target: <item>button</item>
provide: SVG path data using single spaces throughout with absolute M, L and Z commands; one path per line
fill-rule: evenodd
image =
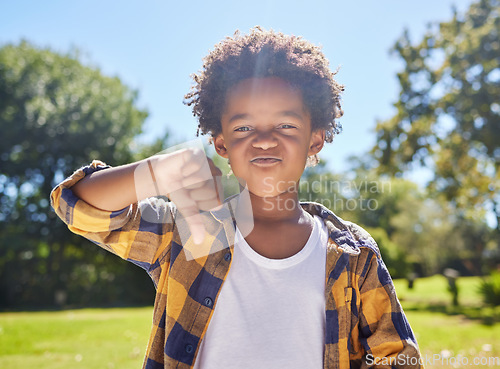
M 185 352 L 189 354 L 191 354 L 194 350 L 194 349 L 193 345 L 189 344 L 188 343 L 185 347 Z
M 227 253 L 226 253 L 224 257 L 225 261 L 229 262 L 231 259 L 231 253 L 229 252 Z
M 209 297 L 205 297 L 204 302 L 207 307 L 211 307 L 213 304 L 213 300 Z

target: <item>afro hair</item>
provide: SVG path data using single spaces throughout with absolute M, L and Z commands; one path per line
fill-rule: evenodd
M 199 120 L 198 134 L 210 134 L 213 138 L 222 132 L 221 117 L 224 110 L 227 91 L 239 82 L 247 78 L 279 77 L 301 91 L 304 103 L 310 114 L 313 130 L 325 129 L 325 142 L 331 142 L 334 136 L 341 132 L 341 125 L 335 120 L 343 115 L 339 97 L 345 88 L 334 80 L 335 73 L 330 71 L 328 61 L 323 54 L 320 47 L 314 45 L 299 36 L 286 35 L 272 31 L 266 31 L 257 26 L 247 35 L 241 35 L 237 30 L 234 35 L 223 40 L 204 58 L 202 70 L 192 76 L 194 83 L 190 92 L 185 95 L 185 104 L 192 107 L 193 113 Z

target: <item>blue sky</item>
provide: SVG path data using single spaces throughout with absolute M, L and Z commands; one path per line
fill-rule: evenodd
M 197 124 L 189 108 L 182 104 L 183 97 L 191 85 L 190 74 L 199 70 L 202 64 L 201 60 L 216 43 L 238 29 L 244 32 L 257 25 L 291 34 L 300 35 L 316 44 L 321 44 L 333 70 L 339 67 L 338 80 L 347 87 L 342 101 L 345 114 L 341 121 L 345 131 L 320 153 L 334 173 L 347 170 L 346 158 L 352 155 L 361 155 L 372 147 L 375 141 L 374 129 L 377 120 L 389 118 L 394 111 L 392 104 L 399 96 L 396 75 L 403 65 L 388 51 L 406 27 L 413 40 L 419 40 L 429 22 L 445 21 L 451 18 L 453 4 L 460 11 L 467 9 L 472 0 L 431 0 L 409 1 L 402 0 L 318 1 L 276 0 L 232 1 L 164 1 L 154 0 L 132 1 L 34 1 L 18 0 L 0 2 L 0 44 L 15 43 L 24 38 L 39 46 L 47 46 L 56 51 L 66 52 L 75 46 L 83 52 L 85 63 L 99 67 L 106 75 L 117 75 L 129 86 L 140 91 L 139 106 L 147 108 L 150 114 L 145 125 L 144 139 L 148 140 L 168 130 L 176 143 L 194 138 Z

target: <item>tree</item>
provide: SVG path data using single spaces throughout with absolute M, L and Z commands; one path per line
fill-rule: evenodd
M 300 200 L 305 201 L 313 201 L 321 203 L 346 220 L 359 224 L 374 238 L 378 245 L 385 263 L 394 278 L 406 278 L 413 272 L 421 276 L 439 273 L 448 267 L 452 267 L 467 275 L 480 273 L 482 264 L 477 251 L 485 242 L 484 235 L 488 231 L 483 219 L 463 221 L 456 213 L 455 208 L 441 197 L 434 198 L 429 195 L 429 191 L 406 179 L 379 175 L 373 168 L 365 167 L 366 156 L 350 158 L 351 168 L 349 172 L 341 175 L 329 173 L 321 166 L 307 169 L 302 178 L 300 188 Z
M 420 42 L 413 45 L 407 31 L 396 43 L 393 50 L 403 61 L 404 69 L 398 76 L 401 90 L 399 100 L 394 104 L 398 111 L 393 117 L 377 124 L 377 145 L 372 151 L 379 163 L 379 172 L 397 175 L 420 165 L 431 169 L 435 175 L 428 187 L 434 195 L 443 197 L 451 203 L 462 219 L 467 220 L 484 219 L 487 211 L 493 211 L 497 220 L 496 233 L 500 237 L 500 103 L 498 99 L 500 95 L 500 2 L 496 0 L 481 0 L 473 3 L 465 14 L 461 15 L 456 12 L 450 21 L 430 26 L 426 35 Z
M 98 291 L 92 282 L 112 279 L 117 272 L 123 271 L 122 264 L 98 251 L 98 247 L 89 247 L 88 242 L 70 233 L 49 207 L 49 194 L 54 185 L 77 168 L 97 158 L 115 165 L 130 162 L 133 154 L 130 146 L 147 116 L 147 112 L 136 107 L 137 92 L 124 85 L 119 78 L 104 77 L 98 69 L 82 65 L 76 53 L 65 55 L 38 48 L 23 40 L 19 45 L 8 44 L 0 48 L 0 164 L 0 307 L 31 304 L 46 305 L 53 304 L 55 291 L 61 303 L 67 295 L 71 303 L 101 296 L 106 302 L 126 291 Z
M 412 257 L 404 252 L 409 248 L 401 247 L 392 241 L 390 236 L 395 232 L 391 224 L 391 219 L 400 212 L 397 207 L 399 203 L 405 203 L 408 193 L 407 188 L 403 188 L 395 194 L 391 191 L 392 181 L 380 181 L 363 168 L 358 168 L 345 175 L 332 174 L 326 171 L 324 160 L 317 167 L 307 168 L 302 178 L 299 189 L 299 197 L 301 201 L 311 201 L 321 203 L 341 217 L 348 221 L 354 222 L 365 228 L 376 241 L 391 274 L 395 278 L 401 278 L 406 276 L 408 272 L 408 263 L 406 259 Z
M 393 277 L 399 278 L 408 276 L 411 272 L 417 272 L 420 276 L 433 274 L 439 272 L 458 256 L 464 259 L 472 258 L 467 251 L 468 244 L 460 241 L 463 235 L 457 225 L 457 220 L 452 208 L 440 198 L 430 198 L 426 190 L 421 188 L 417 184 L 402 178 L 386 178 L 378 176 L 374 170 L 368 171 L 357 169 L 348 198 L 356 199 L 357 206 L 350 210 L 347 218 L 356 222 L 364 227 L 378 243 L 383 257 Z M 460 265 L 461 270 L 468 268 Z

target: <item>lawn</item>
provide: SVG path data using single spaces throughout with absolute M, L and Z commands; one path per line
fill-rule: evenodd
M 409 305 L 413 303 L 438 304 L 448 305 L 452 301 L 451 296 L 447 289 L 448 285 L 447 279 L 441 275 L 433 275 L 435 276 L 425 278 L 417 279 L 414 284 L 414 288 L 410 290 L 407 285 L 407 281 L 403 279 L 395 280 L 394 282 L 398 295 L 404 306 Z M 481 280 L 479 277 L 460 277 L 457 281 L 459 292 L 459 303 L 468 306 L 482 306 L 481 296 L 478 291 Z
M 500 309 L 484 307 L 478 290 L 481 280 L 477 277 L 462 277 L 457 280 L 460 307 L 453 307 L 451 303 L 452 299 L 446 278 L 440 275 L 415 280 L 414 289 L 409 289 L 406 280 L 398 280 L 394 282 L 400 300 L 417 338 L 424 360 L 428 359 L 426 367 L 431 368 L 500 368 Z M 465 362 L 469 365 L 451 365 Z
M 101 369 L 133 369 L 141 368 L 151 325 L 152 308 L 122 308 L 118 309 L 89 309 L 52 312 L 0 313 L 0 368 L 7 369 L 35 368 L 40 369 L 65 369 L 70 368 Z
M 0 313 L 0 368 L 11 369 L 31 368 L 44 369 L 82 368 L 89 369 L 137 369 L 141 367 L 147 343 L 151 323 L 152 307 L 145 308 L 95 309 L 71 310 L 51 312 Z M 416 280 L 414 289 L 409 290 L 405 280 L 396 280 L 395 284 L 403 306 L 417 337 L 427 368 L 500 368 L 500 324 L 498 320 L 499 310 L 482 308 L 477 288 L 480 278 L 460 278 L 458 282 L 460 290 L 460 307 L 454 308 L 450 306 L 451 297 L 447 290 L 446 278 L 439 276 Z M 451 365 L 468 361 L 468 365 Z M 496 366 L 490 358 L 496 358 Z

